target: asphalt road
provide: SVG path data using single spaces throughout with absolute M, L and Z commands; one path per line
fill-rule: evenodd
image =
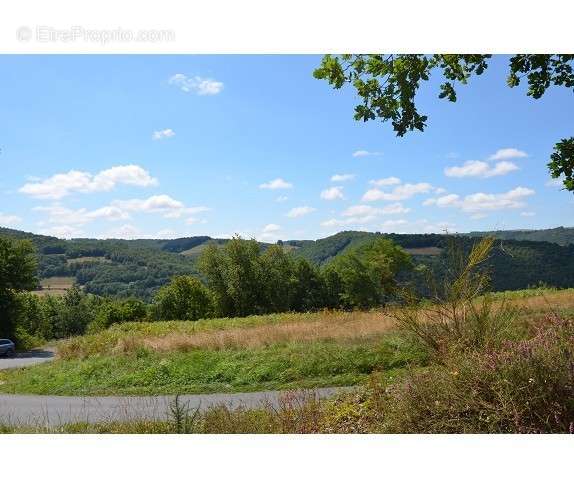
M 42 350 L 38 349 L 20 353 L 17 353 L 15 357 L 11 358 L 10 357 L 0 356 L 0 369 L 7 369 L 24 367 L 33 365 L 52 360 L 54 357 L 54 352 L 50 350 Z
M 169 404 L 174 400 L 174 396 L 128 397 L 74 397 L 23 395 L 0 395 L 0 423 L 51 426 L 83 421 L 93 423 L 112 420 L 125 421 L 140 419 L 160 420 L 168 418 Z M 233 408 L 241 406 L 248 408 L 262 406 L 266 404 L 277 406 L 281 395 L 286 392 L 274 391 L 263 391 L 246 393 L 181 395 L 180 401 L 186 403 L 189 409 L 204 411 L 209 407 L 223 404 Z M 340 388 L 320 388 L 309 391 L 318 398 L 324 398 L 352 388 L 351 386 Z

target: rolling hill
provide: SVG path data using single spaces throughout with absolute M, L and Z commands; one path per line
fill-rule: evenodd
M 75 239 L 67 240 L 4 228 L 0 228 L 0 236 L 31 240 L 38 250 L 40 278 L 44 280 L 51 278 L 66 278 L 93 294 L 121 297 L 133 296 L 150 300 L 159 287 L 168 282 L 171 276 L 185 274 L 197 275 L 196 260 L 208 245 L 224 245 L 227 239 L 215 239 L 208 236 L 198 236 L 167 240 Z M 574 229 L 558 228 L 533 231 L 501 231 L 492 233 L 499 239 L 489 263 L 493 271 L 492 283 L 494 290 L 508 290 L 524 288 L 542 283 L 557 287 L 574 287 Z M 319 265 L 326 265 L 336 256 L 377 238 L 383 237 L 390 238 L 412 255 L 415 263 L 428 265 L 440 271 L 447 265 L 444 251 L 449 237 L 441 234 L 386 234 L 352 231 L 344 231 L 323 239 L 314 240 L 289 240 L 277 242 L 298 257 L 302 257 Z M 461 237 L 465 246 L 469 246 L 484 233 L 470 233 Z M 44 281 L 47 285 L 44 292 L 49 292 L 50 281 Z M 260 243 L 263 250 L 270 244 Z M 54 287 L 54 292 L 62 290 Z

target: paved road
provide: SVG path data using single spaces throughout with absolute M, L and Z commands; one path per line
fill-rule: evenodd
M 43 362 L 50 361 L 54 358 L 54 352 L 50 350 L 43 350 L 38 349 L 20 353 L 17 353 L 15 357 L 12 358 L 0 356 L 0 370 L 5 369 L 18 368 L 38 364 Z
M 173 400 L 174 396 L 130 397 L 78 397 L 23 395 L 0 395 L 0 423 L 9 424 L 25 424 L 54 426 L 72 422 L 84 421 L 93 423 L 112 420 L 125 421 L 137 419 L 166 419 L 168 415 L 169 405 Z M 224 404 L 232 408 L 241 406 L 249 408 L 261 406 L 267 403 L 277 406 L 280 396 L 286 392 L 272 391 L 225 394 L 180 395 L 180 400 L 186 403 L 190 409 L 199 408 L 201 412 L 211 406 Z M 352 388 L 351 386 L 340 388 L 322 388 L 311 390 L 318 398 L 324 398 Z

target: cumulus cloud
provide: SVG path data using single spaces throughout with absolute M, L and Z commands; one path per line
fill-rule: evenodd
M 158 185 L 157 179 L 152 177 L 147 170 L 137 165 L 122 165 L 113 167 L 93 175 L 87 172 L 72 170 L 66 173 L 56 174 L 44 180 L 27 183 L 19 189 L 20 192 L 35 198 L 44 199 L 60 199 L 75 192 L 82 193 L 107 192 L 112 190 L 119 184 L 142 187 Z
M 19 223 L 22 219 L 19 217 L 15 215 L 10 215 L 0 212 L 0 226 L 8 226 L 13 225 Z
M 60 238 L 67 239 L 75 238 L 84 236 L 84 232 L 80 228 L 69 225 L 57 225 L 59 226 L 45 227 L 41 227 L 38 232 L 41 234 L 46 235 L 52 236 Z
M 64 224 L 76 226 L 80 226 L 96 220 L 124 220 L 130 218 L 129 213 L 121 209 L 114 206 L 106 206 L 90 211 L 84 208 L 76 209 L 71 209 L 58 204 L 49 206 L 34 207 L 32 210 L 46 214 L 48 223 L 53 224 Z
M 282 178 L 277 178 L 275 179 L 270 181 L 259 185 L 259 188 L 264 189 L 276 190 L 281 189 L 290 189 L 294 186 L 290 183 L 286 181 Z
M 211 210 L 210 208 L 205 206 L 187 207 L 180 201 L 176 200 L 168 195 L 162 194 L 160 195 L 154 195 L 146 199 L 116 200 L 112 202 L 112 206 L 131 212 L 162 213 L 164 217 L 171 218 L 178 218 L 185 215 L 191 215 L 204 212 Z
M 466 162 L 461 166 L 454 166 L 445 168 L 444 173 L 446 176 L 459 178 L 470 177 L 475 177 L 486 178 L 505 175 L 520 168 L 512 162 L 506 161 L 502 161 L 498 162 L 493 166 L 486 162 L 475 160 L 471 160 Z
M 171 129 L 169 128 L 168 128 L 156 131 L 153 132 L 152 137 L 153 140 L 159 140 L 172 137 L 175 136 L 175 132 Z
M 355 178 L 355 174 L 336 174 L 331 177 L 331 181 L 334 182 L 342 182 L 352 180 Z
M 281 226 L 277 224 L 272 223 L 264 226 L 260 235 L 258 236 L 258 240 L 263 241 L 274 241 L 279 239 L 279 234 L 277 233 L 281 230 Z
M 370 182 L 369 183 L 375 186 L 390 186 L 397 185 L 401 183 L 401 181 L 398 177 L 391 176 L 391 177 L 379 179 L 377 180 L 370 180 Z
M 325 200 L 329 200 L 344 199 L 344 195 L 342 191 L 343 187 L 339 186 L 335 186 L 337 187 L 331 187 L 324 190 L 320 193 L 320 198 Z
M 342 219 L 333 218 L 322 222 L 320 225 L 326 227 L 343 227 L 358 224 L 366 224 L 372 222 L 378 218 L 379 216 L 391 214 L 403 214 L 408 213 L 411 209 L 406 208 L 400 203 L 396 203 L 385 206 L 381 208 L 368 205 L 358 205 L 350 206 L 341 213 Z
M 201 96 L 208 95 L 214 95 L 218 94 L 223 90 L 224 86 L 223 82 L 222 82 L 208 78 L 204 78 L 197 76 L 189 77 L 180 73 L 169 78 L 168 83 L 178 87 L 183 91 L 187 93 L 193 93 Z
M 480 213 L 499 210 L 520 208 L 526 205 L 525 199 L 535 193 L 534 190 L 523 187 L 517 187 L 507 192 L 496 194 L 476 193 L 468 195 L 463 198 L 456 194 L 451 194 L 436 198 L 432 198 L 425 201 L 422 205 L 433 205 L 439 207 L 453 207 L 461 209 L 463 212 L 474 213 Z
M 401 214 L 408 213 L 411 209 L 406 208 L 400 203 L 395 203 L 379 208 L 368 205 L 357 205 L 349 207 L 342 213 L 343 216 L 350 217 L 375 216 L 387 214 Z
M 288 217 L 292 218 L 296 218 L 304 216 L 316 211 L 316 209 L 312 207 L 308 206 L 303 206 L 299 207 L 296 207 L 291 209 L 286 215 Z
M 361 157 L 376 156 L 380 156 L 384 153 L 376 151 L 369 151 L 362 149 L 361 150 L 357 150 L 351 155 L 354 157 Z
M 363 201 L 396 201 L 405 200 L 410 198 L 417 194 L 426 193 L 430 192 L 434 187 L 428 183 L 421 183 L 412 184 L 408 183 L 394 187 L 391 192 L 387 192 L 383 191 L 378 188 L 374 188 L 367 191 L 362 198 Z
M 283 195 L 284 196 L 280 196 L 276 198 L 276 202 L 281 203 L 282 203 L 288 200 L 288 197 Z
M 526 152 L 519 150 L 515 148 L 504 148 L 497 151 L 489 157 L 489 160 L 501 160 L 510 159 L 523 158 L 529 156 Z

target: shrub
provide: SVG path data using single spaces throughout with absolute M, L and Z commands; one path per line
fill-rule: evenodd
M 121 301 L 119 300 L 105 300 L 98 308 L 94 320 L 88 326 L 87 332 L 92 333 L 100 331 L 107 328 L 116 323 L 135 321 L 144 321 L 147 317 L 147 306 L 143 301 L 133 298 Z
M 539 324 L 531 337 L 505 343 L 502 347 L 452 355 L 444 364 L 438 364 L 426 370 L 413 373 L 402 383 L 392 389 L 383 408 L 384 422 L 384 431 L 408 433 L 574 433 L 574 321 L 550 315 Z
M 211 295 L 208 289 L 196 278 L 189 276 L 177 276 L 172 279 L 169 285 L 162 287 L 158 292 L 154 300 L 156 318 L 162 320 L 196 320 L 210 316 L 213 310 L 213 304 Z
M 485 238 L 473 246 L 467 257 L 454 239 L 450 249 L 451 264 L 448 269 L 448 273 L 438 286 L 434 276 L 429 276 L 429 284 L 432 291 L 431 299 L 422 301 L 407 295 L 407 305 L 395 310 L 394 315 L 397 320 L 399 327 L 417 337 L 440 358 L 449 354 L 454 350 L 474 350 L 486 347 L 491 347 L 510 337 L 515 332 L 514 323 L 518 313 L 503 300 L 494 303 L 493 296 L 484 295 L 489 282 L 489 274 L 484 265 L 488 258 L 494 241 L 490 238 Z

